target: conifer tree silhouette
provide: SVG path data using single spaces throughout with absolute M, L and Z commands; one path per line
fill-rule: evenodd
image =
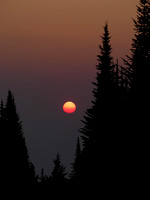
M 4 120 L 4 105 L 2 100 L 1 99 L 0 108 L 0 119 L 1 121 Z
M 113 74 L 114 65 L 112 61 L 111 52 L 112 48 L 110 44 L 110 35 L 108 29 L 108 24 L 106 24 L 104 28 L 104 32 L 102 37 L 102 45 L 99 45 L 100 53 L 97 57 L 98 57 L 98 65 L 96 66 L 97 70 L 97 74 L 96 81 L 98 82 L 94 82 L 95 87 L 93 91 L 94 100 L 92 101 L 93 105 L 92 108 L 91 108 L 86 111 L 86 115 L 82 121 L 84 123 L 84 127 L 80 130 L 82 134 L 83 143 L 84 147 L 85 145 L 88 141 L 91 136 L 92 138 L 93 133 L 99 129 L 99 124 L 101 116 L 103 115 L 103 119 L 105 116 L 106 118 L 107 112 L 110 108 L 110 99 L 114 96 L 112 88 L 114 87 L 114 79 Z
M 1 134 L 2 132 L 3 134 L 6 126 L 6 121 L 4 108 L 4 104 L 2 100 L 1 99 L 0 108 L 0 122 Z M 3 140 L 5 135 L 4 136 L 4 133 L 2 136 Z M 4 141 L 5 141 L 6 140 L 4 140 Z
M 134 25 L 134 30 L 135 32 L 133 40 L 132 38 L 131 54 L 129 57 L 127 54 L 126 59 L 123 59 L 128 73 L 126 77 L 127 77 L 129 84 L 128 100 L 131 104 L 128 104 L 130 114 L 129 118 L 132 123 L 132 131 L 135 132 L 135 127 L 139 130 L 143 131 L 144 130 L 146 131 L 148 127 L 147 126 L 147 114 L 149 113 L 150 109 L 149 103 L 150 99 L 149 91 L 150 89 L 150 80 L 149 78 L 150 68 L 150 17 L 149 12 L 150 14 L 150 0 L 140 0 L 138 5 L 137 8 L 137 18 L 133 19 Z M 143 116 L 141 119 L 140 115 L 141 116 Z
M 145 171 L 142 167 L 147 165 L 147 156 L 150 156 L 146 153 L 149 151 L 148 146 L 149 146 L 148 142 L 148 135 L 147 133 L 149 129 L 148 121 L 148 117 L 150 110 L 150 97 L 149 93 L 150 89 L 150 81 L 149 77 L 150 71 L 150 16 L 150 0 L 140 0 L 137 9 L 137 18 L 133 19 L 134 25 L 134 29 L 135 33 L 132 41 L 131 52 L 130 56 L 126 55 L 126 59 L 123 59 L 126 65 L 128 72 L 127 78 L 129 81 L 130 86 L 128 94 L 128 120 L 132 123 L 128 123 L 128 133 L 130 133 L 130 140 L 131 142 L 129 146 L 130 152 L 130 165 L 132 169 L 130 174 L 132 178 L 132 181 L 137 188 L 139 188 L 140 182 L 143 182 L 142 178 L 144 173 L 141 173 L 142 168 Z M 138 177 L 137 175 L 138 172 Z
M 129 70 L 129 74 L 128 78 L 130 82 L 130 86 L 132 98 L 133 98 L 133 94 L 137 101 L 139 99 L 145 98 L 146 101 L 147 97 L 149 100 L 149 96 L 148 92 L 150 84 L 149 78 L 150 66 L 150 37 L 150 14 L 149 16 L 150 10 L 150 1 L 148 0 L 140 0 L 139 4 L 137 7 L 137 19 L 133 19 L 135 32 L 134 37 L 132 44 L 131 51 L 131 56 L 127 56 L 127 57 L 126 61 L 124 58 L 125 63 L 127 66 Z
M 60 156 L 58 152 L 56 157 L 57 158 L 53 160 L 54 164 L 54 167 L 51 173 L 51 176 L 55 183 L 55 181 L 60 181 L 60 182 L 65 180 L 66 178 L 65 177 L 67 173 L 65 172 L 66 168 L 65 167 L 61 162 Z
M 80 165 L 80 174 L 79 181 L 81 185 L 85 185 L 85 187 L 90 189 L 85 191 L 88 192 L 93 188 L 91 187 L 96 188 L 98 181 L 101 188 L 103 187 L 106 189 L 111 179 L 111 175 L 110 172 L 112 168 L 113 162 L 113 145 L 116 146 L 113 143 L 115 137 L 112 137 L 112 132 L 114 129 L 115 124 L 114 109 L 114 104 L 117 104 L 116 99 L 116 88 L 118 88 L 118 75 L 118 68 L 114 65 L 112 55 L 111 57 L 112 48 L 110 42 L 110 34 L 108 28 L 107 22 L 104 27 L 104 32 L 101 38 L 103 43 L 99 46 L 100 52 L 98 56 L 97 75 L 96 80 L 97 81 L 93 83 L 95 87 L 93 91 L 93 95 L 94 99 L 92 102 L 92 107 L 87 110 L 83 121 L 84 127 L 80 129 L 81 136 L 83 143 L 83 149 L 81 154 Z
M 81 149 L 80 140 L 78 136 L 77 141 L 75 153 L 74 163 L 72 163 L 72 170 L 70 176 L 70 177 L 72 180 L 76 179 L 74 180 L 78 179 L 79 176 L 80 178 L 80 165 L 81 153 Z
M 81 136 L 83 143 L 83 149 L 80 154 L 80 160 L 78 164 L 79 170 L 75 172 L 74 176 L 79 172 L 78 180 L 76 180 L 80 185 L 80 186 L 84 185 L 88 197 L 89 191 L 93 191 L 92 188 L 100 187 L 102 192 L 108 193 L 108 190 L 112 192 L 118 193 L 126 189 L 127 180 L 126 175 L 133 170 L 128 170 L 131 156 L 129 156 L 131 149 L 127 147 L 130 146 L 130 139 L 127 134 L 130 124 L 128 118 L 129 113 L 128 104 L 126 96 L 129 89 L 128 70 L 118 64 L 118 59 L 116 64 L 113 63 L 113 59 L 111 55 L 112 49 L 110 42 L 110 34 L 108 30 L 108 24 L 105 24 L 104 31 L 102 38 L 102 45 L 99 46 L 100 52 L 98 56 L 97 75 L 96 80 L 97 81 L 93 83 L 95 87 L 93 91 L 93 95 L 94 99 L 92 102 L 92 107 L 87 110 L 83 121 L 84 127 L 80 129 Z M 75 167 L 75 161 L 74 164 Z
M 36 181 L 35 176 L 35 172 L 33 164 L 29 161 L 29 156 L 22 128 L 22 123 L 18 114 L 16 110 L 16 106 L 14 97 L 11 91 L 8 91 L 7 101 L 6 102 L 5 107 L 1 101 L 1 117 L 0 115 L 1 121 L 1 126 L 4 128 L 2 129 L 3 141 L 5 146 L 5 150 L 3 153 L 4 158 L 3 162 L 6 186 L 10 191 L 12 188 L 14 193 L 18 193 L 18 189 L 23 192 L 28 192 L 31 187 L 33 187 Z
M 58 154 L 57 152 L 56 159 L 53 160 L 54 166 L 54 167 L 49 178 L 49 184 L 51 187 L 50 186 L 52 193 L 51 191 L 51 195 L 53 195 L 56 199 L 59 198 L 63 198 L 61 197 L 65 198 L 66 194 L 68 194 L 67 188 L 68 184 L 68 181 L 66 177 L 67 173 L 66 172 L 66 167 L 62 164 L 60 156 L 59 152 Z

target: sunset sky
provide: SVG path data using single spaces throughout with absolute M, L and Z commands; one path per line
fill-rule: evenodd
M 102 35 L 105 22 L 108 22 L 113 50 L 114 62 L 118 58 L 121 65 L 122 62 L 120 58 L 129 53 L 134 32 L 132 18 L 136 18 L 136 6 L 140 0 L 43 0 L 0 0 L 0 98 L 5 101 L 9 89 L 14 93 L 18 112 L 23 122 L 23 128 L 31 160 L 35 166 L 38 173 L 43 166 L 46 172 L 50 173 L 53 166 L 52 161 L 56 156 L 57 152 L 59 152 L 65 165 L 69 168 L 70 164 L 73 160 L 78 130 L 82 125 L 81 120 L 87 108 L 91 106 L 92 93 L 93 85 L 90 83 L 95 80 L 96 74 L 97 55 L 99 52 L 98 46 L 101 41 L 100 36 Z M 63 105 L 68 100 L 75 101 L 77 108 L 74 114 L 68 114 L 63 112 Z

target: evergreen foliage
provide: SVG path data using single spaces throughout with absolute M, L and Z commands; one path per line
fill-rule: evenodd
M 137 19 L 133 19 L 135 32 L 131 50 L 131 56 L 127 56 L 127 57 L 126 61 L 124 58 L 125 63 L 127 66 L 129 70 L 129 74 L 128 79 L 130 83 L 131 93 L 133 97 L 133 94 L 137 101 L 142 98 L 144 97 L 144 99 L 148 98 L 149 100 L 149 96 L 148 92 L 150 84 L 149 78 L 150 66 L 150 15 L 150 1 L 148 0 L 140 0 L 139 6 L 137 6 Z
M 84 120 L 82 120 L 85 126 L 80 130 L 82 134 L 83 143 L 84 147 L 92 135 L 94 135 L 94 132 L 98 130 L 99 124 L 102 119 L 102 116 L 107 115 L 108 118 L 107 111 L 110 107 L 110 102 L 112 98 L 112 96 L 114 96 L 112 88 L 114 89 L 114 76 L 113 78 L 114 70 L 114 65 L 112 61 L 111 52 L 112 46 L 111 48 L 110 41 L 110 35 L 108 29 L 108 24 L 106 24 L 104 28 L 104 32 L 102 38 L 102 45 L 99 45 L 100 53 L 97 57 L 98 57 L 98 65 L 96 66 L 97 70 L 97 73 L 96 82 L 92 83 L 96 86 L 95 87 L 93 91 L 94 100 L 92 101 L 93 105 L 92 108 L 88 109 L 86 112 L 86 116 L 84 116 Z
M 84 186 L 92 188 L 92 184 L 100 181 L 99 184 L 104 191 L 107 190 L 115 192 L 117 187 L 123 194 L 126 190 L 127 194 L 136 190 L 141 174 L 137 178 L 137 173 L 140 171 L 141 163 L 146 161 L 142 157 L 146 159 L 146 156 L 142 156 L 148 151 L 145 138 L 147 138 L 146 129 L 149 129 L 146 124 L 146 119 L 145 110 L 149 111 L 149 85 L 150 54 L 150 32 L 149 13 L 150 0 L 140 0 L 140 3 L 137 7 L 137 20 L 133 20 L 135 27 L 135 37 L 133 40 L 131 51 L 131 56 L 127 56 L 128 61 L 124 59 L 126 66 L 123 67 L 118 65 L 118 61 L 115 66 L 112 61 L 110 39 L 107 23 L 104 28 L 104 33 L 102 37 L 102 45 L 99 46 L 100 52 L 98 56 L 97 74 L 95 86 L 93 93 L 94 99 L 92 107 L 86 111 L 86 115 L 82 121 L 84 126 L 80 131 L 83 142 L 83 150 L 81 154 L 80 166 L 81 176 L 79 180 L 84 182 Z
M 65 167 L 61 162 L 60 156 L 58 152 L 56 157 L 57 158 L 53 160 L 54 164 L 54 166 L 53 170 L 51 174 L 52 179 L 55 181 L 60 181 L 60 182 L 65 180 L 66 178 L 65 177 L 67 173 L 65 171 L 66 168 Z
M 72 170 L 70 176 L 71 179 L 78 179 L 79 176 L 80 178 L 80 165 L 81 153 L 81 149 L 80 140 L 78 136 L 77 141 L 75 153 L 74 163 L 72 163 Z
M 14 97 L 10 90 L 9 92 L 8 90 L 8 94 L 5 106 L 4 105 L 2 101 L 1 100 L 0 115 L 0 123 L 1 133 L 3 144 L 4 151 L 3 152 L 3 156 L 2 165 L 4 177 L 3 178 L 4 183 L 5 181 L 4 188 L 5 190 L 6 188 L 10 190 L 14 188 L 17 188 L 21 190 L 21 191 L 25 191 L 28 192 L 30 188 L 34 185 L 36 181 L 35 176 L 35 172 L 34 167 L 30 160 L 29 161 L 29 156 L 22 128 L 22 123 L 18 114 L 16 110 L 16 106 Z M 14 190 L 15 193 L 15 189 Z
M 112 131 L 114 126 L 114 112 L 116 108 L 113 107 L 118 103 L 116 101 L 118 86 L 116 88 L 116 80 L 118 81 L 118 71 L 117 65 L 115 66 L 113 62 L 111 54 L 112 48 L 110 42 L 110 34 L 108 30 L 108 24 L 105 23 L 103 36 L 101 37 L 102 41 L 102 45 L 99 45 L 100 53 L 97 57 L 98 57 L 97 73 L 96 82 L 94 83 L 95 87 L 93 91 L 93 95 L 94 99 L 92 102 L 93 103 L 92 107 L 86 111 L 86 115 L 82 121 L 84 125 L 84 127 L 80 129 L 81 135 L 83 142 L 83 150 L 81 155 L 80 170 L 81 170 L 80 175 L 81 175 L 80 179 L 86 182 L 89 186 L 97 182 L 101 176 L 101 183 L 106 184 L 110 168 L 111 156 L 112 139 L 113 139 L 112 135 Z M 102 175 L 100 171 L 104 171 Z
M 148 117 L 150 110 L 149 101 L 150 103 L 150 97 L 149 93 L 150 89 L 150 81 L 149 77 L 150 71 L 150 0 L 140 0 L 139 4 L 137 7 L 137 18 L 133 19 L 135 32 L 134 37 L 132 41 L 131 52 L 130 56 L 127 55 L 124 61 L 128 70 L 128 74 L 127 78 L 128 78 L 130 84 L 130 88 L 128 97 L 130 104 L 128 104 L 128 109 L 130 112 L 129 119 L 132 123 L 130 127 L 130 132 L 132 132 L 131 142 L 132 154 L 132 175 L 133 179 L 139 187 L 141 181 L 143 183 L 143 175 L 142 168 L 145 172 L 144 166 L 148 165 L 147 164 L 147 159 L 149 150 L 148 137 L 149 139 L 148 132 L 149 132 Z M 139 174 L 137 178 L 137 173 Z
M 28 192 L 32 190 L 35 198 L 39 197 L 44 198 L 52 196 L 56 199 L 61 197 L 65 198 L 69 191 L 73 193 L 76 198 L 81 197 L 86 198 L 91 196 L 94 198 L 99 196 L 107 198 L 108 197 L 125 197 L 134 196 L 137 191 L 137 195 L 142 188 L 139 183 L 143 182 L 144 171 L 146 166 L 149 154 L 148 133 L 149 128 L 147 120 L 147 116 L 149 113 L 149 97 L 150 81 L 149 77 L 150 63 L 150 0 L 140 0 L 137 10 L 137 19 L 133 19 L 135 33 L 131 48 L 131 55 L 123 59 L 125 66 L 119 66 L 118 61 L 114 64 L 112 56 L 112 47 L 110 43 L 110 35 L 107 22 L 104 27 L 104 32 L 101 38 L 101 43 L 99 46 L 99 55 L 97 55 L 98 64 L 96 66 L 97 71 L 96 78 L 94 83 L 92 106 L 86 111 L 82 121 L 83 127 L 79 130 L 82 141 L 82 150 L 79 137 L 77 139 L 74 161 L 72 164 L 72 170 L 70 175 L 70 179 L 66 179 L 66 167 L 62 164 L 59 152 L 53 161 L 54 167 L 49 177 L 44 173 L 44 169 L 41 170 L 41 174 L 38 180 L 35 176 L 35 171 L 34 166 L 30 160 L 22 127 L 22 123 L 16 109 L 15 98 L 10 90 L 5 104 L 1 99 L 0 106 L 0 120 L 1 142 L 1 183 L 3 188 L 16 194 L 18 190 L 24 194 L 29 194 Z

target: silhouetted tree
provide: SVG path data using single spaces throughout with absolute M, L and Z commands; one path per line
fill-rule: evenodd
M 74 163 L 72 163 L 72 170 L 70 176 L 70 178 L 74 180 L 74 179 L 78 179 L 79 176 L 80 178 L 80 166 L 81 168 L 80 164 L 81 154 L 82 153 L 81 148 L 79 137 L 78 136 L 77 141 L 75 153 Z
M 51 187 L 51 195 L 55 197 L 56 199 L 59 198 L 63 197 L 64 198 L 68 193 L 68 181 L 66 177 L 67 173 L 66 172 L 66 167 L 62 164 L 60 156 L 59 152 L 58 154 L 57 152 L 56 159 L 53 160 L 54 166 L 54 167 L 49 178 L 49 183 L 48 181 L 49 186 L 49 190 Z
M 0 108 L 0 120 L 3 120 L 4 118 L 4 105 L 2 100 L 1 99 Z
M 147 154 L 149 145 L 147 141 L 148 141 L 148 133 L 147 135 L 149 129 L 148 120 L 147 116 L 149 115 L 150 107 L 149 103 L 150 101 L 150 97 L 149 93 L 150 89 L 150 81 L 149 77 L 150 71 L 150 16 L 150 0 L 140 0 L 137 9 L 137 18 L 133 19 L 134 25 L 134 30 L 135 32 L 133 40 L 132 39 L 131 55 L 126 57 L 124 60 L 126 67 L 128 71 L 127 78 L 129 80 L 130 88 L 128 95 L 128 120 L 131 123 L 127 123 L 128 130 L 128 134 L 130 134 L 130 144 L 128 149 L 130 149 L 130 165 L 132 169 L 130 174 L 132 178 L 132 180 L 136 186 L 141 184 L 138 182 L 143 182 L 140 177 L 143 177 L 143 173 L 139 173 L 143 167 L 147 162 Z M 139 174 L 137 178 L 137 173 Z
M 108 24 L 106 24 L 104 28 L 104 32 L 102 37 L 102 45 L 99 45 L 100 53 L 97 57 L 98 57 L 98 65 L 96 66 L 97 70 L 97 73 L 96 82 L 93 83 L 95 87 L 93 91 L 94 100 L 92 101 L 93 105 L 92 108 L 91 108 L 86 111 L 86 115 L 82 121 L 84 123 L 84 127 L 80 130 L 82 134 L 83 143 L 84 147 L 86 143 L 93 134 L 94 136 L 94 132 L 98 130 L 101 117 L 103 114 L 103 119 L 105 114 L 106 116 L 108 111 L 111 105 L 111 101 L 114 95 L 113 93 L 114 85 L 114 71 L 113 73 L 114 66 L 111 55 L 111 52 L 112 48 L 110 44 L 110 35 L 108 29 Z M 103 112 L 105 109 L 105 113 Z
M 1 99 L 0 108 L 0 128 L 2 135 L 1 136 L 2 140 L 4 140 L 4 136 L 5 136 L 4 132 L 6 125 L 5 111 L 4 104 L 2 100 Z
M 2 101 L 1 103 L 1 113 L 0 117 L 1 125 L 0 129 L 2 130 L 3 142 L 3 149 L 4 147 L 3 156 L 3 164 L 5 179 L 5 187 L 9 189 L 13 189 L 13 193 L 18 193 L 18 188 L 21 192 L 22 191 L 27 193 L 31 187 L 33 190 L 33 187 L 36 181 L 35 176 L 35 170 L 33 164 L 30 162 L 27 148 L 24 136 L 23 137 L 22 123 L 18 114 L 16 110 L 16 106 L 14 97 L 10 90 L 8 93 L 7 100 L 5 106 L 4 106 Z
M 132 131 L 136 132 L 134 131 L 137 126 L 137 130 L 146 131 L 147 129 L 147 115 L 149 113 L 150 108 L 149 104 L 150 98 L 149 92 L 150 88 L 150 81 L 149 77 L 150 69 L 150 18 L 150 1 L 148 0 L 140 0 L 139 4 L 137 7 L 137 18 L 133 19 L 135 32 L 134 37 L 132 41 L 131 54 L 129 57 L 127 54 L 126 59 L 123 59 L 126 65 L 127 72 L 128 72 L 127 76 L 126 76 L 129 82 L 130 88 L 129 86 L 130 89 L 128 93 L 128 100 L 131 104 L 128 103 L 129 110 L 130 114 L 129 118 L 132 123 Z M 136 134 L 136 136 L 132 139 L 138 139 Z
M 118 65 L 118 60 L 115 66 L 111 54 L 112 48 L 110 42 L 110 35 L 108 29 L 108 24 L 105 24 L 104 31 L 102 38 L 102 43 L 99 47 L 100 53 L 98 56 L 97 74 L 96 81 L 94 84 L 93 96 L 92 107 L 87 110 L 83 121 L 84 127 L 80 129 L 81 136 L 83 143 L 83 149 L 81 153 L 79 167 L 80 165 L 80 176 L 78 176 L 78 181 L 82 185 L 84 185 L 87 193 L 93 188 L 100 186 L 102 192 L 107 192 L 108 190 L 112 193 L 115 192 L 116 194 L 121 192 L 130 191 L 128 186 L 132 184 L 133 178 L 132 174 L 133 168 L 129 165 L 132 163 L 133 149 L 131 146 L 133 137 L 131 133 L 132 127 L 130 130 L 132 111 L 130 106 L 131 102 L 129 96 L 130 87 L 129 75 L 130 69 Z M 126 186 L 129 179 L 132 181 Z
M 110 42 L 110 34 L 108 30 L 108 24 L 105 24 L 104 28 L 104 32 L 101 38 L 103 43 L 99 46 L 100 52 L 98 56 L 97 75 L 96 80 L 97 81 L 93 83 L 95 87 L 93 91 L 93 95 L 94 99 L 92 102 L 92 107 L 87 110 L 83 121 L 84 127 L 80 129 L 81 136 L 83 143 L 83 149 L 81 154 L 80 165 L 80 175 L 79 180 L 80 184 L 85 186 L 87 193 L 93 188 L 100 186 L 102 190 L 106 189 L 112 180 L 111 176 L 111 172 L 113 168 L 115 157 L 114 147 L 116 143 L 116 136 L 112 134 L 112 131 L 115 131 L 116 117 L 117 113 L 115 113 L 116 109 L 117 101 L 118 93 L 117 95 L 119 74 L 117 66 L 114 65 L 112 55 L 111 57 L 112 48 Z
M 147 97 L 149 100 L 149 94 L 148 94 L 150 83 L 149 77 L 150 67 L 150 16 L 150 1 L 148 0 L 140 0 L 139 6 L 137 6 L 137 19 L 133 19 L 135 32 L 131 50 L 131 56 L 127 56 L 127 57 L 126 61 L 124 58 L 125 63 L 129 69 L 129 73 L 128 78 L 130 82 L 130 86 L 131 92 L 132 97 L 136 98 L 136 100 L 140 99 L 140 102 L 143 97 L 146 101 Z
M 65 167 L 61 162 L 60 156 L 58 152 L 56 157 L 57 158 L 53 160 L 54 164 L 54 167 L 51 174 L 52 179 L 57 182 L 57 181 L 61 181 L 60 182 L 65 180 L 66 178 L 65 177 L 67 173 L 65 172 L 66 168 Z

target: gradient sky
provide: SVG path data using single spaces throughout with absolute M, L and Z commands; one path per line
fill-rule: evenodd
M 43 166 L 45 171 L 50 173 L 53 166 L 52 160 L 56 157 L 56 153 L 59 152 L 65 165 L 69 168 L 73 158 L 78 130 L 82 125 L 81 121 L 84 111 L 91 106 L 92 93 L 91 92 L 93 87 L 91 82 L 95 80 L 96 72 L 95 66 L 97 62 L 96 56 L 99 51 L 98 46 L 100 43 L 100 36 L 103 32 L 103 27 L 106 21 L 108 21 L 110 33 L 112 37 L 111 42 L 113 50 L 114 61 L 118 58 L 121 64 L 120 57 L 124 57 L 129 51 L 134 32 L 132 18 L 136 18 L 136 6 L 139 0 L 43 0 L 0 0 L 0 98 L 6 99 L 8 89 L 11 89 L 15 96 L 18 111 L 23 122 L 24 133 L 29 151 L 30 157 L 38 173 Z M 69 115 L 63 112 L 62 106 L 66 100 L 71 100 L 75 102 L 77 106 L 75 114 Z

